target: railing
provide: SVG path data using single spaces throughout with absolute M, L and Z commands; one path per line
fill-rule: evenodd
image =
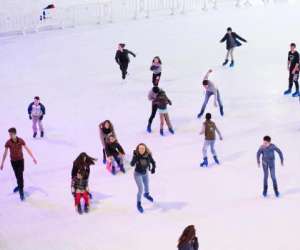
M 21 9 L 13 12 L 6 13 L 0 11 L 0 35 L 19 34 L 23 34 L 53 29 L 62 29 L 81 25 L 100 24 L 125 20 L 144 18 L 148 18 L 154 15 L 168 15 L 183 14 L 195 10 L 201 10 L 206 11 L 210 9 L 216 9 L 225 4 L 235 7 L 251 6 L 253 1 L 257 2 L 257 0 L 109 0 L 105 2 L 101 2 L 79 5 L 75 5 L 63 8 L 57 8 L 46 11 L 46 19 L 42 18 L 42 11 L 35 11 L 28 13 L 22 13 Z M 260 0 L 261 4 L 269 4 L 270 0 Z M 287 0 L 273 0 L 273 2 L 280 1 L 289 1 Z

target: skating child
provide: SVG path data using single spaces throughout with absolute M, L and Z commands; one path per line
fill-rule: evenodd
M 177 244 L 178 250 L 197 250 L 199 249 L 199 245 L 198 240 L 196 236 L 196 231 L 194 226 L 193 225 L 189 225 L 189 226 L 185 228 L 178 242 L 178 246 Z
M 126 49 L 125 50 L 125 45 L 124 43 L 120 43 L 118 46 L 118 49 L 115 56 L 115 61 L 116 59 L 117 64 L 119 64 L 121 72 L 122 72 L 122 79 L 124 79 L 126 78 L 128 66 L 130 62 L 129 55 L 130 54 L 134 57 L 136 57 L 136 55 L 132 52 Z
M 157 86 L 154 86 L 150 91 L 148 95 L 148 99 L 152 102 L 152 106 L 151 113 L 150 117 L 148 121 L 147 132 L 150 133 L 152 132 L 151 126 L 156 114 L 158 109 L 158 105 L 155 103 L 155 99 L 156 99 L 158 94 L 160 90 Z
M 166 122 L 167 125 L 170 133 L 174 135 L 174 131 L 171 123 L 170 120 L 167 108 L 167 105 L 172 105 L 172 103 L 170 99 L 167 96 L 164 90 L 160 89 L 154 101 L 154 104 L 157 105 L 160 116 L 160 135 L 163 136 L 164 136 L 164 123 Z
M 226 56 L 225 61 L 223 64 L 223 66 L 227 65 L 229 57 L 230 55 L 231 59 L 230 67 L 233 67 L 234 65 L 234 60 L 233 53 L 235 48 L 240 46 L 242 45 L 240 42 L 240 41 L 247 42 L 246 40 L 238 35 L 234 32 L 232 32 L 232 28 L 228 27 L 230 28 L 227 28 L 227 32 L 220 42 L 222 43 L 226 41 L 226 46 L 227 52 Z
M 263 144 L 259 149 L 257 153 L 257 161 L 259 169 L 260 167 L 260 162 L 261 164 L 260 158 L 262 154 L 262 163 L 264 174 L 264 179 L 263 196 L 265 197 L 267 196 L 268 186 L 268 178 L 269 172 L 270 170 L 271 178 L 273 183 L 273 187 L 276 197 L 279 197 L 280 194 L 278 190 L 278 186 L 275 173 L 275 152 L 277 152 L 280 158 L 282 167 L 284 164 L 284 158 L 281 150 L 273 144 L 271 142 L 271 137 L 266 135 L 263 139 Z
M 201 118 L 204 113 L 205 110 L 209 100 L 211 96 L 214 96 L 214 106 L 217 107 L 219 106 L 221 116 L 225 115 L 224 114 L 223 106 L 220 95 L 219 91 L 215 85 L 214 84 L 214 83 L 207 79 L 212 71 L 211 69 L 210 69 L 205 76 L 202 83 L 206 91 L 205 94 L 205 99 L 200 112 L 197 117 L 200 118 Z
M 111 135 L 110 137 L 109 135 L 108 141 L 106 145 L 106 152 L 108 160 L 108 164 L 111 164 L 111 170 L 112 174 L 116 174 L 116 170 L 114 165 L 114 161 L 116 162 L 121 171 L 121 172 L 125 173 L 124 163 L 125 152 L 122 147 L 118 142 L 115 137 Z
M 105 121 L 99 124 L 99 128 L 100 138 L 103 148 L 103 164 L 106 164 L 106 154 L 105 150 L 106 144 L 110 135 L 115 136 L 113 137 L 117 139 L 115 131 L 113 125 L 110 120 L 105 120 Z
M 290 50 L 288 54 L 288 63 L 287 67 L 289 72 L 289 84 L 288 89 L 283 93 L 286 95 L 292 93 L 293 83 L 295 83 L 295 88 L 296 86 L 295 92 L 291 95 L 294 97 L 298 97 L 299 95 L 299 85 L 298 81 L 299 77 L 299 54 L 296 49 L 296 45 L 295 43 L 291 43 L 290 46 Z
M 31 151 L 27 146 L 22 138 L 18 137 L 17 136 L 17 132 L 15 128 L 11 128 L 8 130 L 10 138 L 6 143 L 5 146 L 5 150 L 3 156 L 1 164 L 0 169 L 3 170 L 5 160 L 7 156 L 9 150 L 10 152 L 11 164 L 13 168 L 17 182 L 17 186 L 14 190 L 14 193 L 19 192 L 20 198 L 23 202 L 24 198 L 24 180 L 23 176 L 24 170 L 24 165 L 23 148 L 25 149 L 32 159 L 35 165 L 37 162 Z
M 76 207 L 79 214 L 82 214 L 81 198 L 83 198 L 85 203 L 84 204 L 84 210 L 87 214 L 89 211 L 89 196 L 88 179 L 85 178 L 85 171 L 81 169 L 80 168 L 76 175 L 72 180 L 72 192 L 75 199 L 75 207 Z
M 212 114 L 208 113 L 206 115 L 206 120 L 203 124 L 202 129 L 200 133 L 205 135 L 205 138 L 203 148 L 203 162 L 199 165 L 202 167 L 206 167 L 208 166 L 208 162 L 207 151 L 209 146 L 215 162 L 215 163 L 220 164 L 218 159 L 217 154 L 214 147 L 216 140 L 216 131 L 219 137 L 221 141 L 222 140 L 223 140 L 222 136 L 219 130 L 216 125 L 212 120 L 211 122 L 211 115 Z
M 162 69 L 162 65 L 161 67 L 162 63 L 160 57 L 156 56 L 153 60 L 150 69 L 153 73 L 152 80 L 152 82 L 154 86 L 158 86 L 160 80 Z
M 151 171 L 151 174 L 155 174 L 156 164 L 149 149 L 148 148 L 144 143 L 140 143 L 134 151 L 132 160 L 130 164 L 135 168 L 134 178 L 138 188 L 137 201 L 137 208 L 141 213 L 145 212 L 141 204 L 141 200 L 143 192 L 144 190 L 144 197 L 151 202 L 153 202 L 154 201 L 149 192 L 149 178 L 148 171 Z
M 37 125 L 38 125 L 40 132 L 40 136 L 43 137 L 44 137 L 44 130 L 42 122 L 44 116 L 46 111 L 45 107 L 40 101 L 40 99 L 37 95 L 35 98 L 34 96 L 34 101 L 31 103 L 30 104 L 28 108 L 29 119 L 32 120 L 33 135 L 34 139 L 37 135 L 37 130 L 38 132 Z

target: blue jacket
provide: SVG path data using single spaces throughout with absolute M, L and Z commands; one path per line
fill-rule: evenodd
M 33 104 L 34 106 L 34 102 L 30 103 L 30 104 L 28 108 L 28 114 L 31 115 L 32 109 Z M 45 107 L 42 103 L 38 104 L 40 105 L 41 109 L 43 115 L 45 115 L 46 111 Z
M 231 40 L 228 33 L 227 32 L 223 38 L 222 38 L 220 42 L 225 42 L 226 40 L 226 49 L 229 50 L 235 47 L 236 46 L 233 46 L 230 40 Z M 246 40 L 238 35 L 234 32 L 232 32 L 231 35 L 235 43 L 235 44 L 237 47 L 242 45 L 239 41 L 239 40 L 244 42 L 248 42 Z
M 267 162 L 274 161 L 275 159 L 275 152 L 274 154 L 275 150 L 279 155 L 282 164 L 284 160 L 284 159 L 282 151 L 277 147 L 273 144 L 269 145 L 271 146 L 265 147 L 261 146 L 258 151 L 257 154 L 257 162 L 260 163 L 260 157 L 262 154 L 262 158 L 263 162 Z

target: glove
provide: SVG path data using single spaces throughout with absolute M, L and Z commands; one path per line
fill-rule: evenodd
M 135 156 L 137 156 L 137 153 L 135 149 L 133 152 L 134 157 Z
M 151 174 L 155 174 L 155 167 L 152 167 L 151 172 Z
M 32 120 L 32 117 L 29 113 L 29 119 Z
M 43 120 L 43 116 L 44 115 L 40 116 L 39 120 L 41 120 L 39 121 Z

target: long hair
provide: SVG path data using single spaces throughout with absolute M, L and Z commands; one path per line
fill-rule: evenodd
M 89 166 L 88 167 L 92 165 L 95 165 L 95 161 L 98 160 L 88 155 L 86 154 L 88 153 L 83 152 L 79 154 L 79 155 L 74 162 L 74 167 L 79 170 L 81 168 L 85 166 Z
M 147 146 L 147 145 L 143 143 L 139 143 L 136 148 L 135 152 L 138 154 L 139 154 L 139 150 L 138 150 L 140 146 L 144 146 L 146 150 L 145 153 L 145 154 L 150 155 L 151 155 L 151 151 L 150 150 Z
M 178 248 L 179 248 L 186 244 L 195 238 L 196 234 L 196 231 L 194 225 L 189 225 L 189 226 L 185 228 L 183 232 L 178 241 Z
M 105 128 L 105 124 L 108 123 L 110 128 L 111 128 L 112 131 L 114 131 L 114 128 L 112 122 L 110 120 L 106 120 L 102 122 L 101 122 L 99 126 L 101 129 Z
M 154 60 L 157 59 L 160 65 L 161 63 L 162 65 L 162 62 L 159 56 L 155 56 L 153 59 L 152 63 L 154 63 Z

